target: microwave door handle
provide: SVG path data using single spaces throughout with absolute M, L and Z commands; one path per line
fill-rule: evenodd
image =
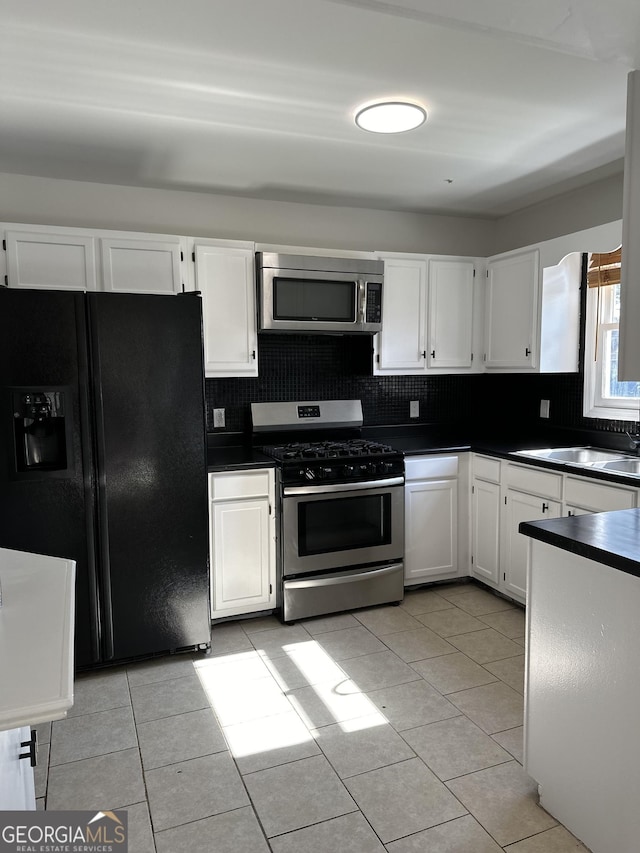
M 359 320 L 360 325 L 364 325 L 366 320 L 366 284 L 364 280 L 360 279 L 357 283 L 358 287 Z

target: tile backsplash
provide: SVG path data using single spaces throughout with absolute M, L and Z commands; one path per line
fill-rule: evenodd
M 326 399 L 362 399 L 364 423 L 368 426 L 416 423 L 440 423 L 471 424 L 475 432 L 507 431 L 512 427 L 520 432 L 539 424 L 615 432 L 636 429 L 638 425 L 626 422 L 586 419 L 582 417 L 583 373 L 561 374 L 499 374 L 379 377 L 371 375 L 372 357 L 372 339 L 368 336 L 339 336 L 264 334 L 259 337 L 259 377 L 205 380 L 208 430 L 213 431 L 213 408 L 226 408 L 226 432 L 250 432 L 250 402 Z M 542 422 L 539 418 L 540 399 L 550 399 L 550 418 Z M 420 418 L 409 419 L 409 403 L 412 399 L 420 402 Z

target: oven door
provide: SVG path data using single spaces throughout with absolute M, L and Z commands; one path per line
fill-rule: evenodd
M 283 492 L 282 527 L 283 575 L 288 576 L 402 560 L 404 548 L 404 493 L 402 476 L 385 480 L 317 486 L 286 487 Z

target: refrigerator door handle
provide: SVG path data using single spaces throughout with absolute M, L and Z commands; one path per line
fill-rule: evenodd
M 80 413 L 79 422 L 81 442 L 82 469 L 84 473 L 83 484 L 85 503 L 85 525 L 87 544 L 87 562 L 90 599 L 89 608 L 89 616 L 91 643 L 91 658 L 95 663 L 101 659 L 101 632 L 100 603 L 97 580 L 95 529 L 95 507 L 93 483 L 94 471 L 94 461 L 92 453 L 92 433 L 91 410 L 89 395 L 89 387 L 90 377 L 88 348 L 86 336 L 84 294 L 79 294 L 76 299 L 76 320 L 78 347 L 79 397 L 78 401 Z
M 96 310 L 91 294 L 87 294 L 87 305 L 90 352 L 94 381 L 93 385 L 95 421 L 94 426 L 96 471 L 97 518 L 98 522 L 97 539 L 97 551 L 100 556 L 100 596 L 103 616 L 102 627 L 102 642 L 105 659 L 113 659 L 115 655 L 111 590 L 110 554 L 106 472 L 106 454 L 103 404 L 100 379 L 101 374 L 100 353 L 98 341 Z

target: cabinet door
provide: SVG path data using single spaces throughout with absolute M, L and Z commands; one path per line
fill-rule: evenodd
M 374 374 L 426 374 L 426 283 L 427 267 L 426 260 L 384 258 L 383 319 L 383 330 L 374 337 Z
M 472 574 L 494 585 L 498 585 L 499 581 L 500 505 L 500 486 L 496 483 L 488 482 L 474 478 L 472 492 Z
M 537 367 L 537 343 L 539 288 L 539 251 L 535 250 L 488 260 L 485 320 L 485 367 L 490 368 L 508 368 L 519 369 Z
M 212 594 L 212 618 L 246 613 L 274 607 L 275 599 L 271 566 L 271 539 L 270 508 L 268 499 L 215 502 L 210 503 Z
M 28 759 L 20 759 L 19 755 L 26 752 L 27 748 L 21 747 L 21 743 L 29 740 L 32 732 L 28 726 L 16 729 L 0 731 L 0 810 L 35 810 L 34 772 Z
M 501 554 L 502 587 L 505 591 L 524 603 L 526 602 L 526 574 L 528 554 L 528 538 L 517 531 L 521 522 L 561 517 L 561 506 L 559 502 L 508 489 L 506 493 Z
M 458 526 L 457 521 L 457 481 L 453 480 L 412 482 L 405 485 L 405 584 L 416 583 L 434 576 L 456 575 L 458 571 L 457 550 Z
M 104 291 L 152 294 L 174 294 L 182 291 L 181 266 L 181 248 L 179 238 L 174 241 L 162 240 L 134 240 L 110 238 L 100 238 Z
M 257 323 L 255 303 L 254 252 L 247 249 L 200 245 L 195 247 L 196 263 L 196 287 L 202 293 L 204 337 L 205 373 L 207 377 L 258 376 L 257 351 Z
M 472 364 L 474 265 L 473 261 L 468 259 L 431 259 L 429 262 L 428 295 L 429 337 L 427 362 L 428 368 L 470 368 Z
M 95 239 L 89 236 L 51 232 L 7 231 L 5 236 L 7 257 L 7 282 L 10 287 L 67 290 L 96 290 L 96 268 Z

